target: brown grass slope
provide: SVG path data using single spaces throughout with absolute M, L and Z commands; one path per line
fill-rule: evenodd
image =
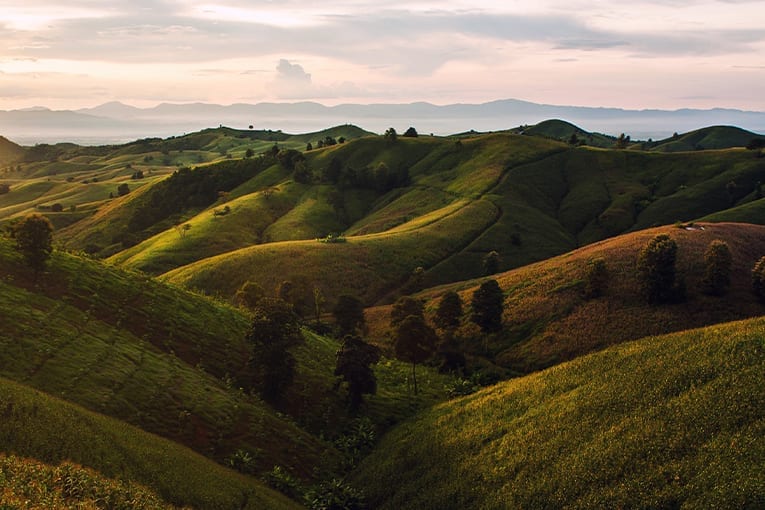
M 689 230 L 668 226 L 639 231 L 596 243 L 563 255 L 494 276 L 505 293 L 504 330 L 481 345 L 470 343 L 463 346 L 470 353 L 490 359 L 514 372 L 525 373 L 547 367 L 620 342 L 760 315 L 765 312 L 765 308 L 751 293 L 750 273 L 755 261 L 765 254 L 765 226 L 735 223 L 702 223 L 703 230 Z M 638 253 L 649 240 L 659 233 L 668 233 L 678 244 L 677 272 L 686 276 L 688 295 L 687 302 L 662 305 L 648 305 L 641 296 L 635 266 Z M 733 256 L 732 285 L 726 296 L 714 297 L 700 292 L 705 250 L 713 239 L 722 239 L 728 243 Z M 605 258 L 609 274 L 608 288 L 604 296 L 587 301 L 583 295 L 584 270 L 588 261 L 600 257 Z M 419 296 L 427 300 L 429 310 L 434 311 L 440 298 L 447 290 L 457 290 L 465 303 L 466 321 L 472 294 L 482 280 L 472 280 L 423 291 Z M 367 317 L 373 338 L 384 344 L 390 336 L 389 323 L 390 306 L 367 309 Z

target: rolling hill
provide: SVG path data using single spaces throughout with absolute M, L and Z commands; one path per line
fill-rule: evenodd
M 651 151 L 668 152 L 725 149 L 735 147 L 745 147 L 754 139 L 763 138 L 763 136 L 734 126 L 713 126 L 703 128 L 652 143 L 650 147 Z
M 504 310 L 504 331 L 481 341 L 467 330 L 463 334 L 463 350 L 480 358 L 485 358 L 516 374 L 539 370 L 615 344 L 635 339 L 762 315 L 765 309 L 751 291 L 751 270 L 757 260 L 765 254 L 765 227 L 748 224 L 722 223 L 696 223 L 693 228 L 663 227 L 644 230 L 595 243 L 563 255 L 493 276 L 505 293 Z M 659 306 L 647 304 L 641 294 L 635 266 L 638 253 L 649 240 L 659 233 L 668 233 L 678 246 L 677 270 L 686 282 L 688 297 L 684 302 Z M 701 292 L 704 263 L 703 255 L 710 242 L 716 239 L 724 240 L 729 246 L 733 257 L 730 288 L 724 297 L 709 296 Z M 586 264 L 597 257 L 605 260 L 608 273 L 608 288 L 602 297 L 587 300 L 583 293 Z M 473 293 L 483 278 L 430 289 L 416 295 L 427 302 L 427 308 L 434 312 L 441 295 L 450 290 L 459 291 L 467 311 Z M 367 309 L 370 337 L 383 346 L 388 346 L 390 305 Z
M 624 344 L 439 405 L 393 430 L 361 465 L 353 480 L 367 489 L 372 508 L 421 509 L 452 508 L 758 508 L 765 504 L 765 475 L 761 468 L 765 453 L 765 392 L 761 383 L 765 365 L 765 319 L 752 319 Z

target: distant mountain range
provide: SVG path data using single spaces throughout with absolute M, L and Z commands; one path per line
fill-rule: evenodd
M 313 102 L 240 104 L 224 105 L 200 103 L 178 104 L 164 103 L 151 108 L 138 108 L 118 102 L 109 102 L 93 108 L 74 110 L 55 110 L 39 107 L 0 112 L 0 134 L 25 146 L 39 143 L 70 142 L 85 144 L 120 143 L 146 137 L 167 137 L 223 125 L 239 128 L 277 129 L 289 132 L 317 131 L 331 125 L 351 123 L 376 132 L 382 132 L 390 126 L 402 131 L 413 125 L 420 132 L 444 135 L 471 130 L 480 131 L 494 131 L 535 124 L 546 119 L 560 118 L 581 126 L 589 131 L 617 135 L 624 132 L 634 139 L 664 139 L 676 132 L 684 132 L 711 125 L 733 125 L 758 133 L 765 133 L 765 112 L 746 111 L 730 109 L 633 110 L 538 104 L 514 99 L 506 99 L 480 104 L 454 104 L 441 106 L 423 102 L 404 104 L 347 104 L 328 106 Z

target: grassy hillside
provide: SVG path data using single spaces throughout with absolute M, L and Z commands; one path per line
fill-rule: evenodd
M 12 142 L 4 137 L 0 136 L 0 166 L 9 165 L 17 162 L 21 160 L 25 150 L 20 146 Z
M 221 462 L 241 448 L 254 454 L 254 471 L 270 470 L 276 463 L 303 477 L 313 476 L 314 467 L 332 468 L 332 462 L 338 458 L 333 449 L 278 414 L 275 410 L 238 388 L 247 385 L 249 352 L 244 342 L 249 320 L 236 310 L 135 275 L 63 253 L 55 253 L 48 270 L 36 283 L 7 241 L 0 241 L 0 302 L 6 318 L 0 332 L 0 374 L 184 444 Z
M 620 342 L 759 315 L 765 310 L 751 292 L 751 270 L 755 262 L 765 254 L 765 227 L 747 224 L 696 224 L 705 230 L 688 230 L 670 226 L 632 233 L 590 245 L 567 254 L 494 276 L 505 293 L 504 328 L 501 333 L 480 341 L 466 328 L 462 347 L 469 353 L 492 360 L 515 373 L 525 373 L 547 367 Z M 677 272 L 685 276 L 689 296 L 686 302 L 659 306 L 648 305 L 641 296 L 635 268 L 638 251 L 658 233 L 668 233 L 678 244 Z M 724 297 L 709 296 L 700 292 L 704 263 L 704 251 L 713 239 L 722 239 L 728 243 L 733 256 L 732 285 Z M 605 296 L 586 300 L 583 291 L 586 264 L 594 258 L 604 258 L 609 275 Z M 466 322 L 471 297 L 481 280 L 472 280 L 425 291 L 419 295 L 428 301 L 427 308 L 434 312 L 441 294 L 451 289 L 459 291 L 465 304 Z M 367 312 L 371 337 L 383 345 L 388 343 L 390 307 L 376 307 Z
M 4 410 L 0 428 L 0 450 L 10 454 L 34 458 L 49 464 L 70 461 L 93 469 L 107 477 L 125 481 L 121 484 L 115 483 L 112 490 L 117 494 L 123 492 L 120 486 L 130 486 L 133 481 L 151 488 L 164 500 L 175 505 L 215 509 L 252 508 L 296 508 L 295 504 L 283 496 L 263 486 L 260 482 L 225 468 L 180 445 L 147 433 L 126 423 L 97 414 L 0 377 L 0 407 Z M 19 484 L 14 473 L 5 470 L 1 463 L 0 479 L 5 476 L 2 493 L 10 486 L 14 493 Z M 138 488 L 134 488 L 135 498 L 153 499 Z M 93 485 L 85 479 L 82 484 L 83 491 Z M 71 484 L 70 491 L 77 491 L 77 485 Z M 64 466 L 59 473 L 68 471 Z
M 535 125 L 522 128 L 522 134 L 526 135 L 539 136 L 550 138 L 568 143 L 575 141 L 574 145 L 579 144 L 583 144 L 594 147 L 610 148 L 614 146 L 616 138 L 598 133 L 594 133 L 588 132 L 577 126 L 563 120 L 555 119 L 551 119 L 539 123 Z
M 521 379 L 509 381 L 467 397 L 442 404 L 393 430 L 364 462 L 353 479 L 367 490 L 374 508 L 681 508 L 758 508 L 765 505 L 765 439 L 765 391 L 761 383 L 765 367 L 765 319 L 757 319 L 628 343 Z
M 106 502 L 113 509 L 168 509 L 174 507 L 164 502 L 148 489 L 133 483 L 126 483 L 106 478 L 95 471 L 67 462 L 57 466 L 50 466 L 31 459 L 24 459 L 13 455 L 9 456 L 0 455 L 0 482 L 3 486 L 3 491 L 0 495 L 0 506 L 22 510 L 38 508 L 54 508 L 68 510 L 75 510 L 83 508 L 97 508 L 101 502 Z

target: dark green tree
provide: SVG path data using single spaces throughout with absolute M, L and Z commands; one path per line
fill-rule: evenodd
M 392 126 L 385 131 L 384 136 L 385 140 L 386 140 L 391 143 L 396 141 L 397 139 L 397 133 L 396 131 Z
M 395 331 L 394 340 L 394 350 L 397 358 L 412 364 L 412 377 L 415 396 L 418 394 L 418 389 L 416 377 L 416 364 L 425 362 L 433 355 L 436 349 L 438 338 L 434 330 L 427 324 L 423 318 L 419 316 L 412 315 L 407 317 L 399 323 Z
M 254 155 L 254 151 L 252 148 L 248 148 L 245 152 L 245 158 L 248 159 L 253 157 Z
M 717 296 L 721 296 L 725 294 L 730 285 L 731 277 L 732 256 L 728 244 L 720 239 L 711 241 L 705 253 L 705 269 L 702 281 L 702 289 L 705 293 Z
M 346 335 L 340 348 L 336 354 L 336 365 L 334 373 L 347 383 L 348 387 L 349 405 L 351 409 L 357 409 L 362 402 L 364 394 L 375 394 L 377 389 L 376 378 L 372 366 L 380 360 L 380 349 L 365 342 L 357 335 Z
M 274 403 L 279 401 L 287 387 L 292 383 L 294 376 L 295 359 L 289 350 L 303 341 L 298 318 L 290 304 L 278 298 L 262 298 L 252 311 L 253 317 L 252 325 L 246 339 L 252 350 L 250 364 L 253 374 L 253 385 L 265 400 Z
M 765 256 L 764 256 L 758 260 L 754 266 L 752 272 L 752 288 L 754 293 L 761 301 L 765 302 Z
M 676 270 L 675 265 L 677 253 L 677 245 L 668 234 L 658 234 L 639 252 L 637 263 L 638 277 L 642 292 L 646 300 L 650 303 L 662 303 L 682 299 L 682 287 L 676 283 Z
M 265 289 L 260 285 L 252 281 L 247 281 L 236 291 L 234 298 L 235 305 L 249 309 L 254 309 L 260 300 L 266 297 Z
M 604 258 L 599 257 L 588 260 L 585 270 L 584 279 L 584 295 L 586 299 L 590 299 L 602 296 L 607 289 L 609 276 L 607 266 Z
M 391 326 L 395 328 L 397 326 L 407 317 L 412 315 L 424 318 L 424 304 L 422 300 L 414 298 L 410 296 L 401 296 L 394 304 L 392 308 L 390 317 L 391 321 Z
M 341 337 L 349 334 L 354 334 L 358 331 L 363 331 L 365 324 L 364 310 L 363 303 L 356 297 L 349 295 L 340 295 L 332 313 L 338 327 Z
M 313 150 L 313 146 L 312 146 L 311 142 L 308 142 L 306 146 L 306 151 L 311 151 Z
M 418 137 L 418 133 L 414 127 L 410 127 L 404 132 L 403 136 L 406 137 L 413 138 Z
M 122 196 L 127 195 L 130 191 L 129 187 L 127 183 L 123 183 L 117 186 L 117 194 L 118 196 Z
M 31 214 L 15 224 L 12 230 L 12 234 L 16 242 L 16 249 L 22 254 L 28 265 L 35 271 L 35 278 L 39 272 L 43 270 L 52 252 L 52 237 L 53 227 L 48 218 L 38 214 Z
M 460 324 L 463 311 L 463 303 L 457 292 L 450 291 L 442 296 L 437 309 L 434 320 L 436 326 L 445 331 L 452 331 L 458 328 Z
M 499 267 L 501 260 L 500 256 L 498 252 L 492 250 L 484 257 L 482 262 L 483 270 L 484 275 L 488 276 L 496 273 L 499 271 Z
M 503 293 L 496 280 L 490 279 L 481 284 L 479 288 L 473 295 L 471 303 L 472 310 L 471 321 L 478 325 L 484 333 L 496 332 L 502 329 L 502 318 L 504 297 Z

